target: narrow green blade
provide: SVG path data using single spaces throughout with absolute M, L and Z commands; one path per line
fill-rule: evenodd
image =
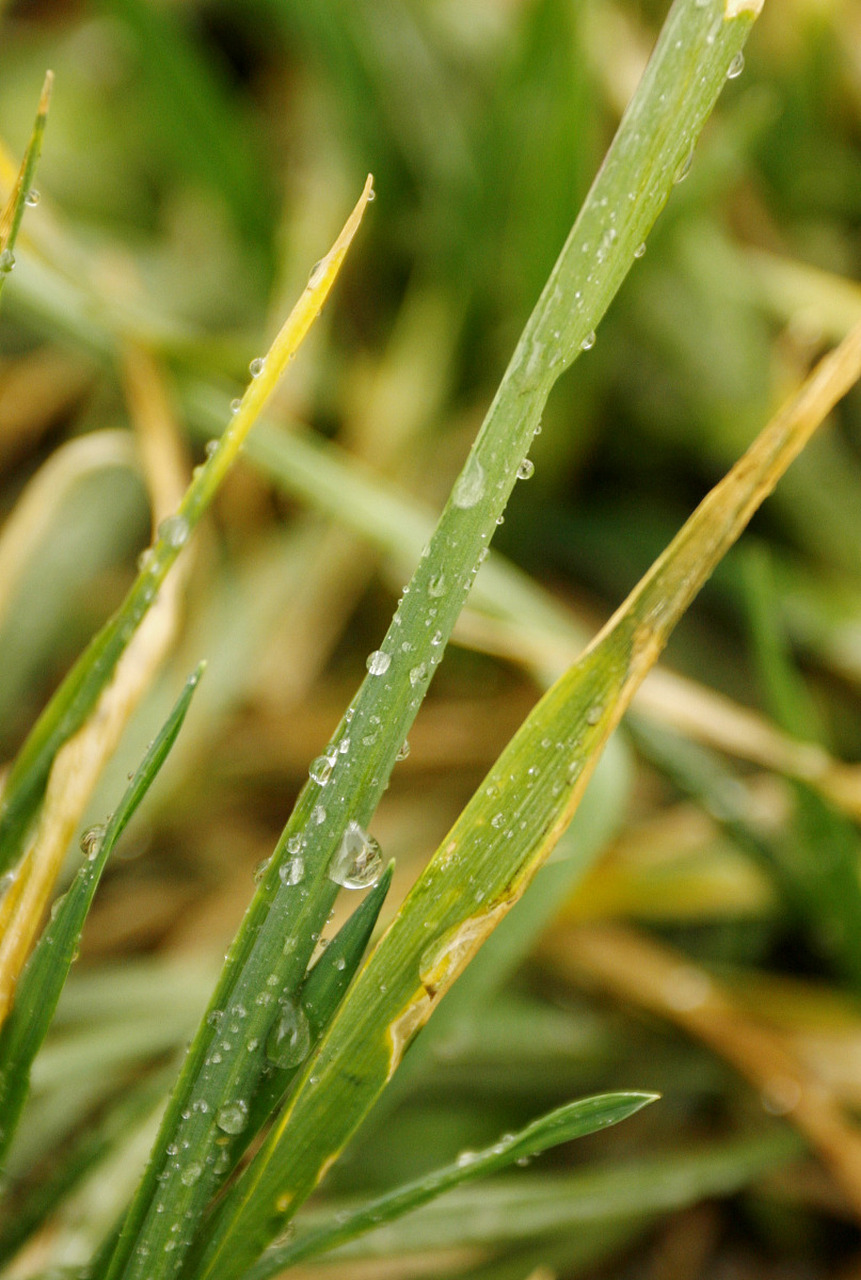
M 53 72 L 46 73 L 33 130 L 14 188 L 5 207 L 0 215 L 0 293 L 15 264 L 14 250 L 25 207 L 37 199 L 32 186 L 41 150 L 53 83 Z
M 337 1247 L 385 1225 L 456 1187 L 497 1172 L 513 1163 L 528 1160 L 550 1148 L 619 1123 L 658 1098 L 656 1094 L 630 1092 L 594 1096 L 566 1105 L 531 1123 L 518 1133 L 506 1135 L 492 1146 L 481 1151 L 462 1153 L 457 1161 L 352 1211 L 340 1212 L 334 1221 L 315 1230 L 303 1232 L 288 1244 L 269 1251 L 246 1275 L 244 1280 L 268 1280 L 289 1266 Z
M 167 721 L 146 754 L 104 831 L 90 832 L 86 856 L 69 891 L 54 906 L 51 920 L 24 970 L 13 1009 L 0 1032 L 0 1162 L 4 1158 L 15 1131 L 28 1091 L 31 1064 L 48 1030 L 62 990 L 79 945 L 81 932 L 103 871 L 114 846 L 160 770 L 178 734 L 203 671 L 203 664 L 190 676 Z

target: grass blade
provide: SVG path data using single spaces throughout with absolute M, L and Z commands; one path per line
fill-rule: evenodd
M 391 884 L 394 866 L 392 861 L 372 890 L 344 924 L 311 969 L 299 993 L 298 1002 L 307 1023 L 311 1043 L 316 1042 L 332 1018 L 347 988 L 358 970 Z M 286 1068 L 275 1069 L 262 1080 L 250 1106 L 249 1122 L 244 1137 L 248 1143 L 270 1116 L 297 1073 L 298 1065 Z M 295 1034 L 292 1023 L 290 1029 Z
M 338 1257 L 374 1257 L 470 1244 L 491 1246 L 601 1224 L 607 1228 L 620 1222 L 628 1223 L 682 1208 L 709 1197 L 732 1194 L 803 1153 L 803 1144 L 792 1131 L 781 1127 L 775 1131 L 697 1147 L 694 1151 L 677 1151 L 624 1164 L 578 1170 L 569 1174 L 500 1178 L 489 1184 L 462 1187 L 403 1220 L 343 1247 Z
M 44 81 L 32 134 L 13 189 L 0 216 L 0 293 L 15 264 L 14 249 L 24 210 L 30 200 L 35 201 L 32 185 L 41 150 L 53 84 L 53 72 L 47 71 Z
M 92 830 L 88 835 L 87 855 L 68 893 L 58 901 L 48 925 L 23 974 L 14 1008 L 0 1032 L 0 1112 L 4 1120 L 0 1132 L 0 1162 L 5 1158 L 28 1093 L 30 1067 L 47 1032 L 67 976 L 78 949 L 81 932 L 100 879 L 113 848 L 158 773 L 179 732 L 203 670 L 202 664 L 189 678 L 171 714 L 140 765 L 104 831 Z
M 239 452 L 246 437 L 288 363 L 314 322 L 333 284 L 373 190 L 370 176 L 358 203 L 329 253 L 318 264 L 308 285 L 263 360 L 253 362 L 253 376 L 231 422 L 205 463 L 196 473 L 175 515 L 161 522 L 156 541 L 147 554 L 145 564 L 119 610 L 99 632 L 62 683 L 25 742 L 10 771 L 0 805 L 0 875 L 18 858 L 28 828 L 38 809 L 56 752 L 83 723 L 129 642 L 154 601 L 166 575 L 214 497 Z
M 825 415 L 861 373 L 861 327 L 820 363 L 793 399 L 773 419 L 734 468 L 703 501 L 674 540 L 581 658 L 548 692 L 507 747 L 417 883 L 360 976 L 305 1071 L 304 1078 L 260 1152 L 226 1198 L 197 1276 L 235 1276 L 294 1213 L 393 1073 L 409 1043 L 458 974 L 519 897 L 568 824 L 603 747 L 691 599 Z M 342 1079 L 344 1062 L 350 1062 L 349 1107 Z M 336 1115 L 328 1099 L 342 1099 Z
M 333 1222 L 300 1235 L 286 1245 L 269 1251 L 246 1275 L 245 1280 L 268 1280 L 289 1266 L 339 1246 L 395 1220 L 452 1189 L 500 1171 L 516 1161 L 526 1161 L 552 1147 L 618 1123 L 658 1098 L 658 1094 L 618 1093 L 586 1098 L 559 1108 L 531 1123 L 518 1133 L 505 1136 L 492 1146 L 481 1151 L 463 1153 L 457 1161 L 345 1214 L 340 1212 Z

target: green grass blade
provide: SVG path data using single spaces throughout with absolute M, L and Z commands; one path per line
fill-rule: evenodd
M 340 1248 L 337 1259 L 389 1256 L 466 1245 L 500 1246 L 531 1237 L 573 1231 L 594 1224 L 609 1227 L 620 1222 L 629 1223 L 684 1208 L 705 1199 L 735 1193 L 805 1152 L 802 1140 L 786 1127 L 770 1132 L 741 1137 L 606 1167 L 592 1167 L 567 1174 L 506 1177 L 476 1186 L 463 1186 L 399 1221 Z M 331 1208 L 308 1212 L 309 1228 L 314 1230 Z
M 300 999 L 314 1036 L 318 1036 L 329 1023 L 347 988 L 357 971 L 372 934 L 392 881 L 395 864 L 391 862 L 373 889 L 344 924 L 314 965 L 300 992 Z
M 384 716 L 393 730 L 391 740 L 370 754 L 370 762 L 362 752 L 352 761 L 347 758 L 338 772 L 337 802 L 349 804 L 340 823 L 341 830 L 347 813 L 357 813 L 360 822 L 371 812 L 390 771 L 401 730 L 406 728 L 419 696 L 404 688 L 405 667 L 418 685 L 429 676 L 438 659 L 430 651 L 428 664 L 424 659 L 430 625 L 438 625 L 433 639 L 440 648 L 445 639 L 491 532 L 484 523 L 488 514 L 496 520 L 518 473 L 531 436 L 538 423 L 537 415 L 558 370 L 573 358 L 582 343 L 582 337 L 573 351 L 570 341 L 582 319 L 576 308 L 563 317 L 562 305 L 566 285 L 571 296 L 583 294 L 573 286 L 583 274 L 582 259 L 583 246 L 595 245 L 590 239 L 602 218 L 606 219 L 596 255 L 611 281 L 615 271 L 623 274 L 630 262 L 626 255 L 624 267 L 618 253 L 620 243 L 632 259 L 636 243 L 630 245 L 625 223 L 612 227 L 621 182 L 632 196 L 632 225 L 640 231 L 639 215 L 653 218 L 669 191 L 678 169 L 668 164 L 661 169 L 666 182 L 659 196 L 655 182 L 655 155 L 644 148 L 640 131 L 646 118 L 651 118 L 650 138 L 657 132 L 666 141 L 668 129 L 672 140 L 668 149 L 678 162 L 687 154 L 675 152 L 680 136 L 672 134 L 674 125 L 686 137 L 686 125 L 679 124 L 686 111 L 704 107 L 702 87 L 709 77 L 697 78 L 693 108 L 685 99 L 684 85 L 691 86 L 684 76 L 671 82 L 680 86 L 681 100 L 674 104 L 671 120 L 662 118 L 660 130 L 649 112 L 660 98 L 659 117 L 668 97 L 662 89 L 662 78 L 670 68 L 679 73 L 676 57 L 680 48 L 688 50 L 684 56 L 707 61 L 712 71 L 712 102 L 726 73 L 725 50 L 717 63 L 713 58 L 718 35 L 740 47 L 749 25 L 750 14 L 745 15 L 739 27 L 710 10 L 707 16 L 696 4 L 689 9 L 682 3 L 673 10 L 634 104 L 628 113 L 587 203 L 522 339 L 476 443 L 440 521 L 424 562 L 420 565 L 380 651 L 383 658 L 380 674 L 392 675 L 378 684 L 384 697 L 378 697 L 373 681 L 366 682 L 350 710 L 350 721 L 343 723 L 333 742 L 333 756 L 340 766 L 338 743 L 350 734 L 361 735 L 363 743 L 375 743 L 378 735 L 373 728 Z M 259 1170 L 245 1177 L 246 1193 L 256 1202 L 250 1216 L 256 1219 L 253 1230 L 245 1232 L 246 1257 L 283 1223 L 282 1210 L 295 1208 L 310 1188 L 300 1175 L 300 1186 L 291 1186 L 290 1194 L 277 1195 L 277 1183 L 283 1185 L 283 1171 L 261 1172 L 278 1143 L 280 1127 L 273 1135 L 258 1160 Z M 578 720 L 588 714 L 586 733 L 580 723 L 576 727 L 586 760 L 605 740 L 612 726 L 604 709 L 619 708 L 622 702 L 621 670 L 617 670 L 619 684 L 614 689 L 599 661 L 580 681 Z M 376 1012 L 394 1027 L 385 1062 L 368 1063 L 368 1074 L 360 1089 L 368 1088 L 368 1096 L 375 1095 L 392 1071 L 409 1037 L 426 1018 L 433 1000 L 424 989 L 419 995 L 402 990 L 386 1016 L 379 1008 Z M 442 922 L 446 912 L 440 900 L 435 900 L 433 910 L 427 900 L 421 904 L 440 924 L 443 935 L 448 927 L 455 935 L 461 927 L 474 928 L 468 946 L 463 939 L 449 948 L 463 963 L 499 919 L 530 877 L 509 873 L 519 888 L 505 882 L 481 889 L 489 899 L 498 898 L 496 917 L 474 904 L 482 925 L 465 925 L 463 917 Z M 223 1268 L 225 1257 L 218 1252 L 234 1234 L 234 1228 L 226 1225 L 232 1211 L 242 1220 L 246 1215 L 239 1206 L 243 1191 L 232 1192 L 224 1208 L 215 1241 L 208 1247 L 206 1267 Z M 589 302 L 601 313 L 603 272 L 592 268 L 591 259 L 582 283 L 591 285 Z M 349 766 L 359 764 L 366 776 L 375 768 L 376 787 L 373 782 L 361 793 L 350 788 Z M 306 823 L 311 803 L 323 793 L 321 789 L 299 799 L 299 820 Z M 655 591 L 660 600 L 649 603 L 660 614 L 666 610 L 665 588 L 671 584 L 662 582 Z M 555 782 L 562 793 L 573 780 L 566 770 L 573 766 L 569 759 Z M 556 837 L 570 814 L 569 810 L 556 822 L 544 820 Z M 446 594 L 432 587 L 447 570 L 450 575 Z M 669 594 L 682 609 L 690 596 L 673 589 Z M 645 647 L 638 655 L 649 665 L 660 647 L 657 641 L 648 656 Z M 522 755 L 535 754 L 536 743 L 521 742 Z M 633 677 L 633 652 L 628 651 L 625 675 Z M 443 967 L 451 979 L 461 963 Z M 621 156 L 631 163 L 631 170 L 616 163 Z M 700 40 L 703 46 L 695 56 L 690 49 Z M 471 553 L 467 565 L 461 568 L 464 551 Z M 636 159 L 644 165 L 646 173 L 636 172 Z M 427 609 L 428 596 L 441 601 Z M 311 1140 L 303 1131 L 299 1147 Z M 398 970 L 401 958 L 387 960 Z M 643 209 L 637 207 L 637 193 L 643 197 Z M 464 831 L 465 843 L 469 843 L 468 819 Z M 435 998 L 441 989 L 431 980 Z M 570 747 L 576 738 L 567 728 Z M 630 649 L 632 636 L 620 645 Z M 683 555 L 686 572 L 691 572 L 687 557 Z M 362 1051 L 368 1051 L 372 1042 L 364 1041 Z M 581 788 L 577 788 L 571 804 L 576 803 Z M 404 645 L 408 653 L 406 663 L 401 656 Z M 592 691 L 581 687 L 595 681 Z M 583 706 L 584 692 L 588 696 L 589 706 Z M 688 582 L 697 581 L 697 573 L 691 574 Z M 554 707 L 565 723 L 561 707 Z M 696 559 L 700 559 L 702 548 L 697 546 Z M 332 856 L 332 845 L 325 852 L 327 858 Z M 451 898 L 447 904 L 457 916 Z M 510 765 L 506 752 L 503 768 Z M 604 182 L 610 192 L 605 200 Z M 556 328 L 546 331 L 547 321 Z M 541 738 L 547 736 L 542 723 Z M 664 620 L 671 625 L 669 612 Z M 607 732 L 599 729 L 603 721 Z M 376 1045 L 373 1057 L 382 1046 Z M 629 678 L 627 688 L 634 688 Z M 521 806 L 513 804 L 514 813 Z M 258 1178 L 261 1186 L 254 1190 Z M 639 623 L 635 630 L 643 631 Z
M 15 264 L 14 250 L 25 207 L 29 201 L 37 198 L 33 193 L 33 182 L 41 150 L 53 84 L 53 72 L 48 71 L 45 77 L 33 130 L 14 188 L 0 216 L 0 293 Z
M 13 1009 L 0 1032 L 0 1162 L 5 1158 L 28 1093 L 30 1067 L 47 1032 L 80 941 L 81 932 L 105 866 L 116 843 L 161 768 L 179 732 L 204 668 L 202 664 L 189 678 L 166 723 L 147 752 L 104 831 L 90 833 L 88 851 L 71 888 L 54 908 L 50 922 L 24 970 Z
M 395 865 L 391 862 L 378 882 L 344 924 L 314 964 L 299 992 L 298 1003 L 307 1022 L 311 1044 L 315 1043 L 331 1020 L 362 960 L 391 884 Z M 298 1071 L 298 1065 L 290 1068 L 275 1069 L 262 1080 L 250 1106 L 249 1121 L 245 1136 L 249 1142 L 273 1111 Z
M 252 1099 L 264 1066 L 263 1053 L 278 1007 L 257 1000 L 268 991 L 293 1004 L 309 958 L 309 939 L 322 928 L 336 891 L 327 873 L 350 822 L 366 828 L 386 787 L 400 747 L 417 712 L 524 461 L 553 383 L 583 349 L 635 258 L 635 252 L 657 217 L 748 33 L 754 14 L 726 15 L 722 5 L 683 0 L 672 9 L 652 61 L 589 196 L 523 334 L 472 451 L 381 646 L 369 659 L 369 674 L 305 786 L 231 952 L 211 1006 L 211 1017 L 240 1029 L 216 1042 L 215 1027 L 201 1027 L 166 1118 L 159 1144 L 109 1272 L 109 1280 L 144 1280 L 152 1257 L 168 1252 L 171 1272 L 178 1269 L 210 1193 L 230 1168 L 239 1144 L 219 1136 L 211 1120 L 227 1108 L 231 1125 Z M 281 881 L 292 841 L 303 841 L 307 878 L 297 887 Z M 167 1155 L 169 1146 L 183 1153 L 178 1160 Z
M 322 259 L 264 359 L 254 362 L 252 378 L 232 420 L 203 465 L 197 469 L 176 514 L 161 522 L 155 543 L 146 554 L 143 567 L 120 608 L 96 636 L 73 667 L 33 728 L 10 770 L 0 805 L 0 875 L 16 861 L 30 824 L 40 804 L 53 760 L 61 745 L 81 726 L 110 678 L 118 660 L 152 604 L 166 576 L 223 482 L 260 412 L 274 390 L 286 366 L 314 322 L 334 282 L 372 192 L 370 177 L 357 205 L 328 255 Z
M 505 750 L 433 858 L 360 975 L 305 1070 L 304 1077 L 260 1152 L 226 1197 L 196 1276 L 235 1276 L 295 1212 L 396 1069 L 402 1055 L 443 994 L 522 893 L 570 821 L 602 749 L 691 599 L 822 419 L 861 372 L 861 328 L 816 368 L 794 399 L 778 413 L 728 475 L 709 494 L 656 563 L 580 659 L 543 698 Z M 343 1064 L 350 1063 L 349 1088 L 345 1087 Z
M 244 1280 L 268 1280 L 289 1266 L 335 1248 L 396 1219 L 456 1187 L 500 1171 L 515 1162 L 528 1160 L 552 1147 L 621 1122 L 658 1098 L 656 1094 L 618 1093 L 586 1098 L 559 1108 L 531 1123 L 518 1133 L 507 1135 L 492 1146 L 480 1151 L 463 1153 L 456 1162 L 435 1171 L 346 1214 L 340 1212 L 334 1221 L 315 1230 L 302 1233 L 286 1245 L 269 1251 L 246 1275 Z

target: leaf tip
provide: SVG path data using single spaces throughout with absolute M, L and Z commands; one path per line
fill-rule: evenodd
M 50 69 L 46 71 L 40 98 L 38 109 L 39 116 L 43 116 L 47 115 L 52 93 L 54 81 L 54 72 Z

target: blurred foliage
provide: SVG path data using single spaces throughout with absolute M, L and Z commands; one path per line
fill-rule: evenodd
M 644 63 L 665 8 L 647 0 L 403 0 L 38 1 L 0 4 L 0 134 L 15 157 L 23 152 L 45 67 L 57 77 L 39 177 L 42 200 L 25 218 L 22 250 L 0 310 L 0 508 L 5 517 L 50 453 L 68 439 L 130 422 L 113 339 L 122 331 L 147 340 L 166 362 L 176 392 L 201 377 L 233 396 L 371 170 L 378 196 L 332 303 L 279 395 L 278 415 L 309 427 L 431 507 L 445 496 Z M 87 1254 L 134 1183 L 152 1123 L 153 1080 L 185 1040 L 209 989 L 209 969 L 231 935 L 311 760 L 326 743 L 403 584 L 400 563 L 286 495 L 250 463 L 228 481 L 196 555 L 182 635 L 160 684 L 126 735 L 91 815 L 100 819 L 189 669 L 203 656 L 211 666 L 174 757 L 105 877 L 54 1035 L 37 1061 L 27 1136 L 15 1150 L 6 1251 L 54 1175 L 58 1143 L 78 1143 L 84 1172 L 54 1221 L 70 1263 Z M 535 477 L 519 487 L 495 544 L 591 627 L 602 622 L 823 348 L 861 317 L 861 18 L 852 3 L 767 0 L 739 77 L 730 82 L 680 185 L 585 357 L 554 391 L 533 454 Z M 838 932 L 856 908 L 858 827 L 811 791 L 730 756 L 704 763 L 645 734 L 615 841 L 568 906 L 566 920 L 620 919 L 654 934 L 753 1004 L 851 1110 L 861 1106 L 857 939 Z M 546 1172 L 592 1160 L 680 1152 L 680 1178 L 695 1146 L 765 1127 L 762 1099 L 713 1048 L 600 986 L 578 989 L 537 951 L 468 1027 L 451 1018 L 326 1185 L 327 1196 L 388 1188 L 582 1091 L 660 1088 L 666 1099 L 602 1139 L 541 1161 Z M 671 641 L 668 664 L 851 762 L 861 753 L 861 392 L 844 401 L 755 521 L 749 538 L 771 586 L 752 576 L 743 547 L 728 557 Z M 849 1211 L 821 1170 L 802 1162 L 764 1180 L 753 1158 L 697 1209 L 683 1199 L 590 1229 L 535 1227 L 492 1242 L 427 1220 L 418 1257 L 391 1243 L 391 1275 L 734 1277 L 854 1276 L 861 1252 Z M 119 601 L 148 535 L 136 471 L 112 461 L 46 498 L 45 524 L 0 612 L 0 746 L 8 758 L 87 636 Z M 375 824 L 401 894 L 538 693 L 519 660 L 460 649 L 449 652 Z M 37 272 L 40 253 L 66 271 L 88 323 L 70 317 L 60 276 Z M 369 1263 L 344 1261 L 327 1274 L 362 1277 Z M 728 816 L 714 788 L 746 800 Z M 191 432 L 183 440 L 190 465 L 202 452 Z M 787 689 L 805 713 L 786 712 Z

